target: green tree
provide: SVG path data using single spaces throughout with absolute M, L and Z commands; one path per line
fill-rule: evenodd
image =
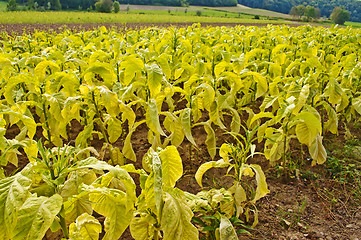
M 112 10 L 113 5 L 113 1 L 111 0 L 101 0 L 95 3 L 95 10 L 98 12 L 110 13 Z
M 60 0 L 51 0 L 50 3 L 51 3 L 50 7 L 51 5 L 50 9 L 53 10 L 57 11 L 61 10 L 62 7 L 61 6 Z
M 305 13 L 304 14 L 307 18 L 309 20 L 316 17 L 316 10 L 313 6 L 307 5 L 305 9 Z
M 28 10 L 34 10 L 35 8 L 34 0 L 28 0 L 27 5 Z
M 7 11 L 16 11 L 17 9 L 17 5 L 16 0 L 9 0 L 7 6 Z
M 331 16 L 330 17 L 332 21 L 336 24 L 344 25 L 342 24 L 346 23 L 344 22 L 350 19 L 350 12 L 340 7 L 335 7 L 332 12 Z
M 115 13 L 118 13 L 120 10 L 120 5 L 118 1 L 115 1 L 113 4 L 113 8 Z
M 292 16 L 300 18 L 300 17 L 305 15 L 306 9 L 307 8 L 303 5 L 300 5 L 292 7 L 291 12 L 290 10 L 290 15 L 292 15 Z

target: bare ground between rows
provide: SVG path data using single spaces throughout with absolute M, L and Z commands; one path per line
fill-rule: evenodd
M 172 26 L 179 27 L 186 27 L 190 26 L 195 23 L 128 23 L 124 24 L 120 23 L 33 23 L 16 23 L 14 24 L 0 24 L 0 32 L 6 32 L 11 35 L 18 35 L 24 33 L 32 33 L 36 30 L 41 31 L 51 31 L 60 32 L 65 29 L 78 30 L 92 30 L 97 28 L 103 26 L 110 28 L 114 27 L 120 29 L 129 28 L 133 29 L 147 27 L 168 27 Z M 239 25 L 248 26 L 256 26 L 261 27 L 269 25 L 265 23 L 201 23 L 201 26 L 205 27 L 208 26 L 215 26 L 213 27 L 221 26 L 234 27 Z M 293 23 L 289 25 L 295 27 L 303 25 L 302 23 Z

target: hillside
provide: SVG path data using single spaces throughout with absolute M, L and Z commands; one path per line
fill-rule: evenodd
M 288 14 L 293 6 L 301 5 L 301 4 L 305 5 L 309 5 L 321 9 L 321 16 L 325 17 L 329 17 L 332 11 L 336 7 L 342 7 L 350 11 L 351 15 L 351 21 L 361 22 L 361 1 L 353 0 L 336 0 L 332 1 L 322 0 L 315 1 L 311 0 L 238 0 L 238 3 L 252 8 L 257 8 L 270 10 L 274 11 Z

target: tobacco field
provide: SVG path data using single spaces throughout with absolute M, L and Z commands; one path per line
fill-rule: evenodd
M 93 31 L 64 30 L 60 33 L 42 31 L 16 36 L 1 33 L 0 73 L 0 239 L 42 239 L 53 232 L 58 234 L 56 239 L 215 239 L 251 239 L 263 216 L 258 209 L 258 204 L 271 193 L 264 168 L 276 172 L 277 181 L 286 184 L 299 177 L 299 172 L 303 168 L 311 169 L 328 161 L 329 150 L 324 142 L 325 136 L 352 135 L 347 127 L 358 123 L 361 112 L 361 31 L 350 28 L 341 28 L 270 26 L 203 27 L 196 24 L 188 27 L 152 27 L 136 29 L 116 29 L 101 27 Z M 291 223 L 284 219 L 283 224 L 304 228 L 300 221 Z M 187 178 L 193 178 L 195 184 L 189 186 Z

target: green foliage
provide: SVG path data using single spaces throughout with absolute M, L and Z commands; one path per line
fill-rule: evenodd
M 16 11 L 17 9 L 17 5 L 16 0 L 9 0 L 7 6 L 7 11 Z
M 254 8 L 258 8 L 270 10 L 283 13 L 294 15 L 295 11 L 291 10 L 301 5 L 306 6 L 308 5 L 314 7 L 316 10 L 316 19 L 318 15 L 319 16 L 330 17 L 331 14 L 334 8 L 341 6 L 343 6 L 346 10 L 350 12 L 350 17 L 351 21 L 361 22 L 361 2 L 357 0 L 337 0 L 333 1 L 321 0 L 317 1 L 307 0 L 295 0 L 297 1 L 289 0 L 276 0 L 272 1 L 262 0 L 238 0 L 238 3 Z
M 95 11 L 100 12 L 106 13 L 110 13 L 112 11 L 113 5 L 113 1 L 111 0 L 101 0 L 95 3 Z
M 27 4 L 28 10 L 34 10 L 35 8 L 35 4 L 34 0 L 28 0 Z
M 114 1 L 113 6 L 114 13 L 118 13 L 120 10 L 120 5 L 118 1 Z
M 334 8 L 330 17 L 332 21 L 336 24 L 338 24 L 342 25 L 347 21 L 350 19 L 350 12 L 340 7 L 335 7 L 337 8 Z

